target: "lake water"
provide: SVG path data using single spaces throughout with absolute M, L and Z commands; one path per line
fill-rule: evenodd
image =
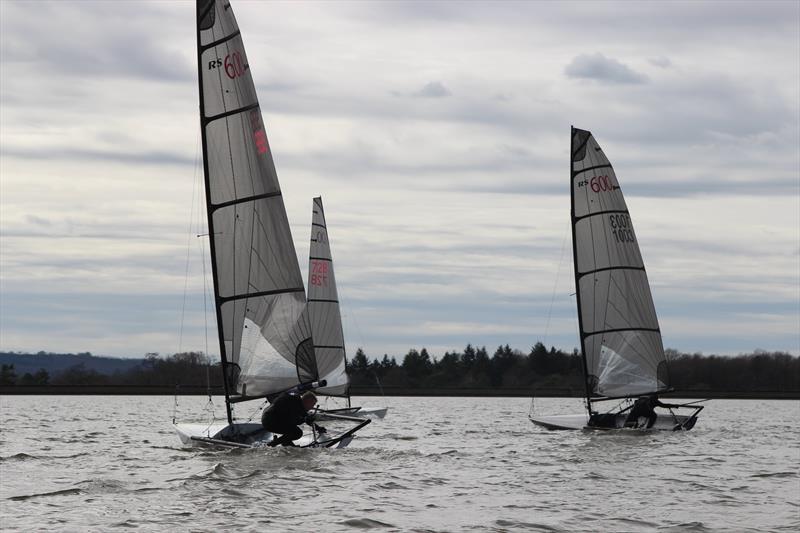
M 4 531 L 56 530 L 61 531 L 362 531 L 697 531 L 800 531 L 800 401 L 710 401 L 693 431 L 672 433 L 545 431 L 528 422 L 529 400 L 514 398 L 366 398 L 354 404 L 390 406 L 388 416 L 365 427 L 347 450 L 275 449 L 216 451 L 182 448 L 171 426 L 173 397 L 78 396 L 7 396 L 0 398 L 0 528 Z M 574 399 L 537 399 L 537 414 L 580 412 L 582 403 Z M 185 396 L 179 400 L 179 420 L 204 414 L 207 398 Z

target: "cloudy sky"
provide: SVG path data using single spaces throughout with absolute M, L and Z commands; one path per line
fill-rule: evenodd
M 756 349 L 800 351 L 800 4 L 796 2 L 233 2 L 260 99 L 301 265 L 306 266 L 312 196 L 324 196 L 350 354 L 361 345 L 370 356 L 397 355 L 425 345 L 435 356 L 470 343 L 494 348 L 502 342 L 525 351 L 538 340 L 568 350 L 578 345 L 569 227 L 569 125 L 592 130 L 615 167 L 637 229 L 667 347 L 689 352 L 736 354 Z M 199 138 L 193 1 L 1 1 L 0 6 L 0 350 L 79 352 L 133 357 L 191 349 L 218 351 L 213 312 L 204 314 L 202 244 L 198 234 Z

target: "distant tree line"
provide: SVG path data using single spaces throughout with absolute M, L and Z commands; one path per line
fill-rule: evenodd
M 440 359 L 432 358 L 425 348 L 408 350 L 401 363 L 385 354 L 382 359 L 370 360 L 360 348 L 349 363 L 350 380 L 354 387 L 374 387 L 379 382 L 387 388 L 498 388 L 542 390 L 553 389 L 570 390 L 577 393 L 583 393 L 582 357 L 576 348 L 570 354 L 552 347 L 548 350 L 540 341 L 527 354 L 506 345 L 498 347 L 490 357 L 486 347 L 477 348 L 468 344 L 463 351 L 446 352 Z M 800 392 L 800 359 L 787 353 L 762 351 L 736 356 L 724 356 L 680 353 L 674 350 L 667 350 L 671 386 L 677 391 L 729 391 Z
M 209 359 L 201 352 L 184 352 L 163 357 L 156 353 L 147 353 L 140 364 L 127 370 L 104 373 L 92 368 L 82 362 L 55 373 L 52 377 L 44 367 L 34 374 L 26 373 L 18 377 L 12 364 L 3 364 L 0 368 L 0 386 L 78 386 L 111 387 L 115 386 L 126 387 L 169 387 L 180 386 L 203 387 L 222 387 L 221 374 L 219 370 L 219 363 L 209 364 Z
M 438 358 L 431 355 L 426 348 L 410 349 L 400 361 L 386 354 L 380 359 L 370 359 L 360 347 L 348 363 L 349 380 L 354 390 L 384 387 L 389 391 L 423 389 L 454 390 L 458 389 L 561 390 L 579 394 L 583 392 L 582 359 L 578 351 L 566 352 L 552 347 L 548 349 L 539 341 L 527 353 L 501 345 L 490 355 L 486 348 L 469 344 L 461 351 L 448 351 Z M 800 392 L 800 359 L 787 353 L 762 351 L 736 356 L 723 356 L 681 353 L 667 349 L 671 385 L 678 391 L 759 392 Z M 17 376 L 13 365 L 3 364 L 0 368 L 0 386 L 36 386 L 209 387 L 217 391 L 223 388 L 219 362 L 213 363 L 201 352 L 184 352 L 163 357 L 156 353 L 148 353 L 139 365 L 124 371 L 101 373 L 80 363 L 52 375 L 45 369 Z

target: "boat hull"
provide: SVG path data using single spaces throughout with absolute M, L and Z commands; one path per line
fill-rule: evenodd
M 235 423 L 231 425 L 223 422 L 216 422 L 211 424 L 191 423 L 174 424 L 173 426 L 182 444 L 186 446 L 193 446 L 227 448 L 253 448 L 265 446 L 273 439 L 274 434 L 265 430 L 261 424 L 255 423 Z M 315 440 L 313 434 L 306 434 L 292 443 L 299 447 L 326 447 L 345 448 L 353 439 L 352 431 L 330 435 L 321 435 Z
M 642 418 L 636 427 L 625 427 L 626 414 L 617 414 L 614 418 L 614 426 L 588 426 L 588 414 L 575 414 L 573 415 L 530 416 L 531 423 L 549 430 L 607 430 L 646 431 L 665 431 L 690 430 L 695 424 L 696 416 L 686 415 L 660 414 L 652 427 L 646 429 L 646 419 Z
M 325 414 L 329 413 L 339 415 L 344 415 L 352 417 L 362 418 L 383 419 L 388 411 L 388 407 L 348 407 L 350 408 L 332 409 L 327 409 L 321 410 L 315 413 L 315 420 L 323 421 L 332 419 Z

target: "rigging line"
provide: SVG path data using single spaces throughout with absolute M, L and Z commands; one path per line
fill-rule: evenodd
M 200 162 L 201 140 L 201 134 L 198 129 L 198 133 L 194 163 L 194 171 L 192 181 L 192 196 L 190 205 L 189 222 L 187 234 L 187 247 L 185 269 L 184 284 L 180 320 L 179 331 L 178 348 L 177 353 L 181 353 L 182 349 L 182 340 L 185 321 L 186 300 L 187 298 L 190 261 L 192 236 L 192 229 L 194 214 L 196 194 L 197 194 L 198 170 Z
M 206 369 L 207 387 L 209 402 L 211 401 L 210 366 L 208 334 L 208 285 L 206 263 L 205 258 L 204 241 L 201 240 L 201 250 L 203 277 L 203 282 L 204 288 L 203 293 L 204 313 L 203 311 L 204 321 L 204 348 L 207 361 Z M 224 380 L 227 377 L 223 370 Z
M 207 228 L 203 232 L 202 223 L 205 200 L 204 196 L 205 192 L 204 187 L 200 187 L 196 199 L 193 194 L 193 203 L 197 201 L 196 220 L 197 238 L 201 238 L 200 245 L 200 259 L 202 266 L 203 300 L 204 336 L 204 353 L 206 360 L 206 380 L 209 409 L 213 420 L 214 414 L 212 396 L 210 372 L 211 362 L 209 351 L 209 345 L 208 336 L 209 332 L 208 319 L 208 296 L 210 293 L 208 283 L 208 275 L 206 267 L 206 263 L 207 257 L 205 253 L 204 238 L 204 234 L 208 234 Z M 209 234 L 209 239 L 212 238 Z
M 560 275 L 564 260 L 564 255 L 567 237 L 570 229 L 571 229 L 569 224 L 565 226 L 562 242 L 560 257 L 555 280 L 551 297 L 550 305 L 548 310 L 543 343 L 546 348 L 552 312 Z
M 343 295 L 339 295 L 340 307 L 345 307 L 349 308 L 348 315 L 352 320 L 354 327 L 355 325 L 356 330 L 360 343 L 359 347 L 363 348 L 365 345 L 365 341 L 361 330 L 357 320 L 355 311 L 353 306 L 345 302 Z

